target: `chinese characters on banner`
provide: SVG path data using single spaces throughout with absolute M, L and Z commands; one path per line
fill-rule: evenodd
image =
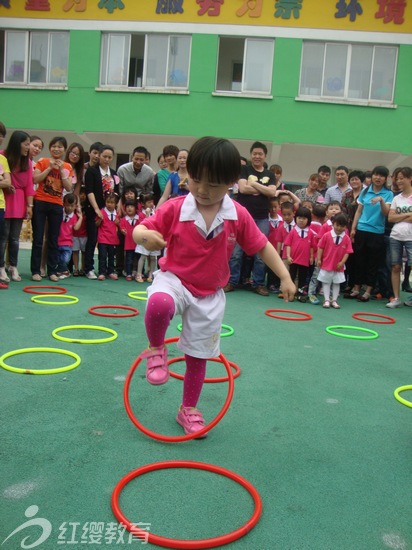
M 168 14 L 183 13 L 183 0 L 157 0 L 157 4 L 156 11 L 157 14 Z

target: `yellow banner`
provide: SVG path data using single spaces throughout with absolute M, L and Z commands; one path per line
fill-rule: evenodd
M 412 33 L 412 0 L 406 0 L 0 0 L 0 17 L 54 19 L 162 22 L 249 25 L 362 31 Z

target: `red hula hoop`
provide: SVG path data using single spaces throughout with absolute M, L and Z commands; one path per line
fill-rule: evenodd
M 227 377 L 218 377 L 214 378 L 205 378 L 204 381 L 206 383 L 215 383 L 226 382 L 230 379 Z M 240 367 L 234 362 L 228 361 L 229 364 L 235 371 L 233 375 L 233 380 L 240 376 L 241 371 Z M 180 356 L 182 357 L 172 358 L 167 361 L 168 365 L 178 362 L 184 361 L 185 360 L 184 356 Z M 173 372 L 169 368 L 170 376 L 180 380 L 184 380 L 184 376 L 178 373 Z M 223 361 L 219 358 L 209 358 L 208 361 L 210 361 L 222 363 Z
M 25 286 L 23 289 L 24 292 L 31 294 L 39 294 L 39 291 L 43 291 L 45 289 L 50 289 L 57 290 L 60 292 L 44 292 L 44 294 L 57 295 L 59 295 L 67 293 L 67 289 L 63 287 L 55 286 L 40 286 L 32 285 L 30 286 Z M 34 289 L 36 290 L 31 290 Z
M 366 312 L 357 312 L 352 315 L 353 318 L 357 320 L 370 323 L 381 324 L 392 324 L 396 323 L 396 320 L 392 317 L 384 315 Z M 379 318 L 386 319 L 386 321 L 382 321 L 362 318 L 361 316 L 365 316 L 365 315 Z
M 291 310 L 279 309 L 269 309 L 265 311 L 266 315 L 273 318 L 289 321 L 308 321 L 312 319 L 312 316 L 308 313 Z M 289 317 L 278 315 L 274 315 L 270 314 L 273 312 L 290 313 L 303 316 L 301 317 L 303 318 L 297 318 Z
M 98 306 L 93 306 L 88 309 L 89 313 L 97 316 L 110 317 L 119 318 L 130 317 L 139 315 L 138 309 L 132 307 L 119 305 L 96 305 Z M 132 313 L 119 314 L 115 314 L 101 313 L 96 312 L 97 309 L 121 309 L 131 311 Z
M 126 411 L 130 419 L 137 428 L 146 435 L 154 439 L 164 442 L 182 442 L 197 438 L 202 435 L 210 431 L 223 417 L 226 413 L 228 409 L 232 399 L 234 391 L 234 382 L 231 368 L 226 358 L 221 354 L 219 356 L 227 371 L 229 380 L 227 398 L 221 410 L 215 418 L 207 425 L 202 429 L 192 434 L 188 434 L 183 436 L 166 436 L 152 431 L 145 427 L 135 416 L 130 405 L 129 394 L 129 390 L 132 377 L 136 369 L 142 360 L 140 356 L 135 360 L 130 370 L 125 381 L 123 396 Z M 172 343 L 176 342 L 179 340 L 178 336 L 164 340 L 166 345 Z
M 139 468 L 129 473 L 120 480 L 113 491 L 111 502 L 113 512 L 118 521 L 125 525 L 126 529 L 152 544 L 164 547 L 178 549 L 182 550 L 187 549 L 191 549 L 195 550 L 200 549 L 212 548 L 230 543 L 244 536 L 256 525 L 260 518 L 262 511 L 262 505 L 261 498 L 258 492 L 249 481 L 237 474 L 221 467 L 200 462 L 177 460 L 171 460 L 171 461 L 159 462 L 147 465 Z M 152 471 L 169 468 L 189 468 L 209 471 L 229 478 L 236 482 L 246 489 L 252 497 L 254 501 L 254 510 L 253 514 L 247 522 L 239 528 L 227 534 L 207 539 L 191 540 L 166 538 L 138 528 L 121 512 L 119 505 L 119 497 L 122 490 L 130 481 L 143 474 Z

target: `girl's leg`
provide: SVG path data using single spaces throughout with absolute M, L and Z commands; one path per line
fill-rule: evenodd
M 399 265 L 392 265 L 391 278 L 394 295 L 395 300 L 399 300 L 400 294 L 400 281 L 401 269 L 401 265 L 397 264 Z
M 324 295 L 324 301 L 330 301 L 331 283 L 328 283 L 322 282 L 323 289 Z
M 340 288 L 340 284 L 338 283 L 333 283 L 332 286 L 332 300 L 336 302 L 339 296 Z
M 99 272 L 99 276 L 104 277 L 106 276 L 107 272 L 107 245 L 98 243 L 98 260 Z
M 43 240 L 42 244 L 41 259 L 40 273 L 42 277 L 46 277 L 47 275 L 47 268 L 48 246 L 47 238 L 48 232 L 48 221 L 46 218 L 45 223 Z
M 182 407 L 196 407 L 203 386 L 206 370 L 206 366 L 207 360 L 198 358 L 185 354 L 186 366 L 186 371 L 184 379 L 183 394 Z
M 149 383 L 159 385 L 167 382 L 169 376 L 169 372 L 167 364 L 167 349 L 164 344 L 166 332 L 172 318 L 175 312 L 175 304 L 173 298 L 168 294 L 161 292 L 156 292 L 149 297 L 146 308 L 145 317 L 145 325 L 150 347 L 141 356 L 147 358 L 147 366 L 146 377 Z
M 142 277 L 144 265 L 146 260 L 148 257 L 147 255 L 141 254 L 141 255 L 138 262 L 136 280 L 138 282 L 143 282 L 143 277 Z
M 33 276 L 40 275 L 41 269 L 41 264 L 43 241 L 47 216 L 47 205 L 42 201 L 35 201 L 34 202 L 32 222 L 33 237 L 31 257 L 31 271 Z
M 115 264 L 116 246 L 112 245 L 107 245 L 108 253 L 108 269 L 107 271 L 108 275 L 114 274 L 115 272 Z
M 73 251 L 72 258 L 73 256 L 73 263 L 74 271 L 78 276 L 79 268 L 79 251 Z
M 149 272 L 147 282 L 152 282 L 153 280 L 153 274 L 155 270 L 156 272 L 157 262 L 157 258 L 158 257 L 150 255 L 152 256 L 149 256 Z
M 404 270 L 404 278 L 402 284 L 402 290 L 408 292 L 412 292 L 412 289 L 410 285 L 409 279 L 411 271 L 411 268 L 408 261 L 405 263 Z

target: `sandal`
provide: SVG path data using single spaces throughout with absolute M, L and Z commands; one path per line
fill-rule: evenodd
M 14 266 L 12 267 L 10 267 L 9 271 L 12 281 L 19 282 L 21 281 L 21 277 L 16 267 Z
M 362 302 L 367 302 L 371 299 L 369 297 L 365 297 L 363 294 L 362 296 L 358 296 L 357 301 Z
M 73 272 L 73 277 L 78 277 L 79 275 L 79 271 L 78 269 L 74 269 Z
M 356 291 L 352 291 L 352 292 L 345 293 L 344 296 L 345 299 L 354 299 L 358 298 L 359 294 L 360 293 Z
M 325 300 L 323 304 L 323 308 L 330 308 L 330 302 L 329 300 Z
M 340 309 L 340 305 L 338 304 L 336 300 L 332 300 L 331 305 L 334 309 Z

